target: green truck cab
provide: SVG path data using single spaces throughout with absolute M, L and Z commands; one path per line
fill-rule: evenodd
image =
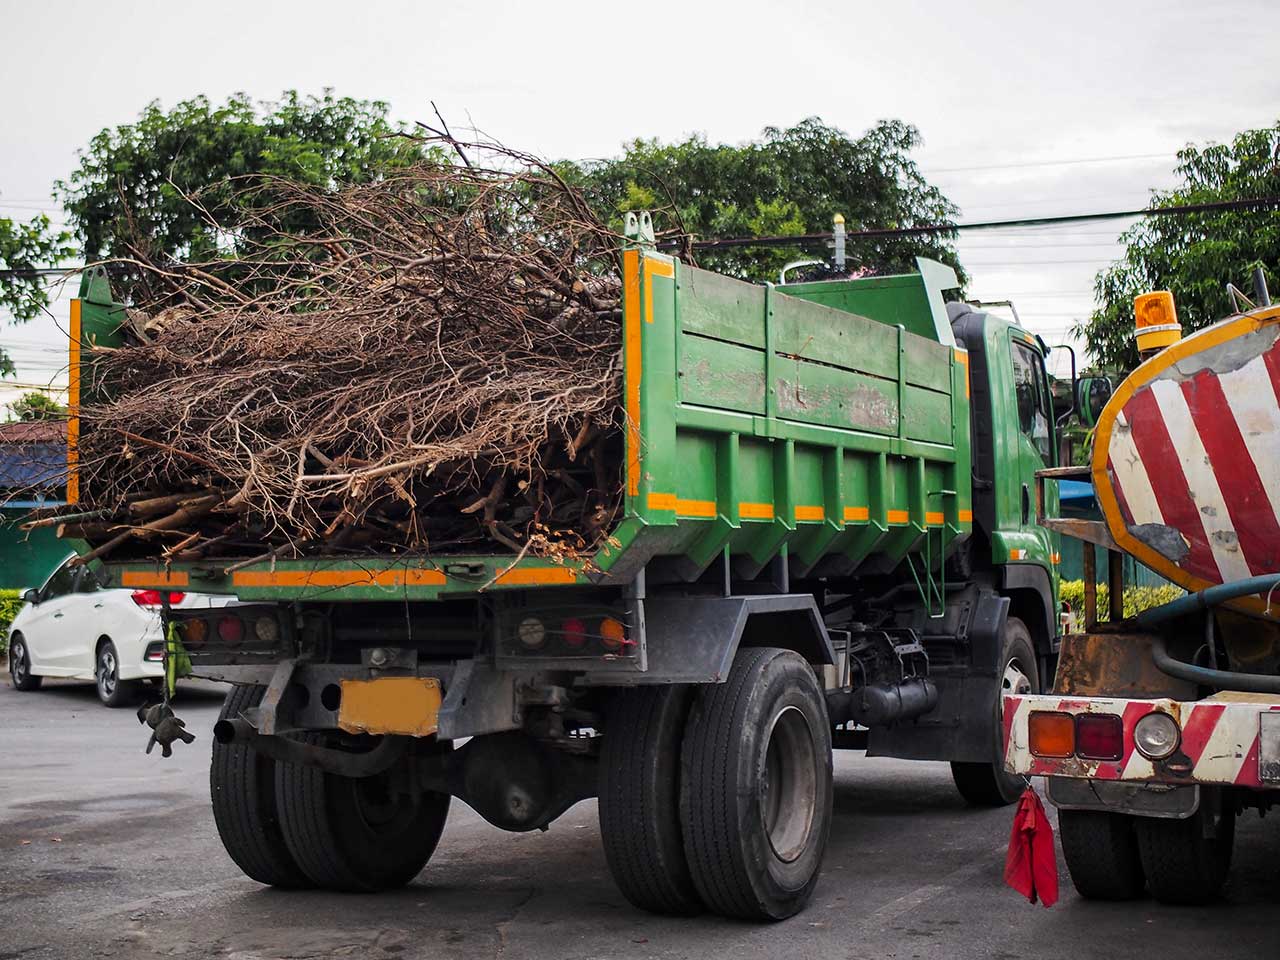
M 1055 464 L 1055 423 L 1039 341 L 1004 320 L 943 299 L 958 284 L 951 269 L 922 259 L 918 274 L 775 286 L 750 285 L 681 263 L 635 238 L 624 252 L 622 350 L 626 428 L 616 442 L 625 492 L 623 516 L 594 557 L 562 562 L 537 557 L 402 555 L 166 564 L 138 553 L 107 565 L 119 586 L 235 593 L 242 605 L 170 619 L 195 674 L 235 683 L 217 727 L 211 778 L 214 813 L 226 850 L 248 875 L 266 884 L 374 891 L 406 882 L 431 858 L 452 796 L 508 831 L 544 828 L 575 801 L 596 796 L 610 870 L 629 901 L 651 911 L 779 919 L 801 910 L 816 883 L 831 818 L 833 745 L 888 756 L 952 761 L 958 788 L 974 804 L 1011 803 L 1021 786 L 999 763 L 1001 691 L 1036 691 L 1052 671 L 1058 643 L 1056 542 L 1034 522 L 1034 471 Z M 92 274 L 77 305 L 72 344 L 108 342 L 119 308 Z

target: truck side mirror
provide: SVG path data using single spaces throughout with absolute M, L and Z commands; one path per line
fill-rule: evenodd
M 1082 423 L 1089 427 L 1093 427 L 1114 390 L 1110 377 L 1083 377 L 1078 381 L 1076 401 L 1076 411 Z
M 34 605 L 38 604 L 40 602 L 39 591 L 34 588 L 29 588 L 22 593 L 21 598 L 24 602 Z

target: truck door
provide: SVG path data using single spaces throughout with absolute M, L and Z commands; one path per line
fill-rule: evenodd
M 1056 465 L 1056 443 L 1051 398 L 1041 352 L 1011 329 L 1010 345 L 1017 420 L 1014 489 L 1010 490 L 1019 522 L 1020 539 L 1025 545 L 1026 555 L 1010 558 L 1042 563 L 1051 569 L 1056 581 L 1056 535 L 1036 523 L 1035 496 L 1035 471 Z M 1047 515 L 1056 516 L 1058 511 L 1056 483 L 1046 483 L 1046 508 Z

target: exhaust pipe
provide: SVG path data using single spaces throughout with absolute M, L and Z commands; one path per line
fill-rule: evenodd
M 216 742 L 223 745 L 243 745 L 279 762 L 315 767 L 325 772 L 348 778 L 365 778 L 380 774 L 396 764 L 406 754 L 408 738 L 384 735 L 372 750 L 362 753 L 354 753 L 288 739 L 278 735 L 262 735 L 247 721 L 241 718 L 217 720 L 212 731 Z

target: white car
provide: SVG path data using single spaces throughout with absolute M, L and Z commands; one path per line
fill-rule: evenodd
M 23 691 L 38 689 L 44 677 L 95 680 L 100 699 L 108 707 L 124 706 L 136 700 L 141 680 L 162 678 L 164 640 L 161 621 L 161 591 L 102 588 L 95 566 L 70 566 L 74 553 L 59 566 L 42 587 L 24 592 L 25 604 L 13 620 L 9 638 L 9 668 L 14 688 Z M 233 597 L 169 591 L 170 606 L 179 609 L 224 606 L 235 602 Z

